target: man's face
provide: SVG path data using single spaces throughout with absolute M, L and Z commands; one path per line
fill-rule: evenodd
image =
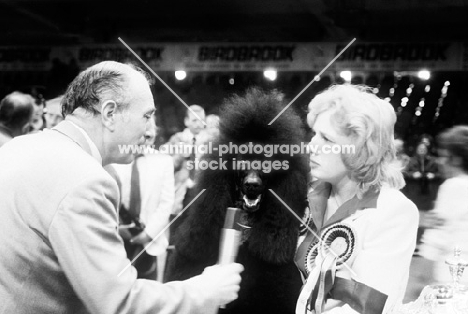
M 57 113 L 52 112 L 48 112 L 43 116 L 45 117 L 46 125 L 47 128 L 52 128 L 54 127 L 63 120 L 63 119 L 62 115 Z
M 143 76 L 139 74 L 133 74 L 130 79 L 129 85 L 127 89 L 128 93 L 127 101 L 128 105 L 126 109 L 117 113 L 115 125 L 115 130 L 113 133 L 114 142 L 111 148 L 113 150 L 112 155 L 116 159 L 115 163 L 129 163 L 133 161 L 133 155 L 131 150 L 126 152 L 120 150 L 118 145 L 144 145 L 153 130 L 154 114 L 155 108 L 152 94 L 148 84 Z
M 456 158 L 449 150 L 440 148 L 440 149 L 436 150 L 438 151 L 438 156 L 437 161 L 440 173 L 441 173 L 443 177 L 447 179 L 453 177 L 457 169 L 457 167 L 454 163 L 454 158 Z
M 30 121 L 30 126 L 35 130 L 40 130 L 43 126 L 43 121 L 42 117 L 44 112 L 44 108 L 43 104 L 34 104 L 34 109 L 33 114 Z
M 150 128 L 147 133 L 147 136 L 145 140 L 145 145 L 154 145 L 157 133 L 157 127 L 154 118 L 150 120 Z
M 204 125 L 202 121 L 206 120 L 205 119 L 205 113 L 203 112 L 196 112 L 197 116 L 199 117 L 195 116 L 192 112 L 190 112 L 183 122 L 185 122 L 185 126 L 190 130 L 193 135 L 195 135 L 199 134 L 202 129 L 204 129 Z
M 422 156 L 424 156 L 428 154 L 428 150 L 426 145 L 422 143 L 420 143 L 417 147 L 416 151 L 417 155 Z

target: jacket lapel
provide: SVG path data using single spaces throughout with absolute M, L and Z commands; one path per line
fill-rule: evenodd
M 326 209 L 327 201 L 331 192 L 331 185 L 324 182 L 316 181 L 311 184 L 308 195 L 308 200 L 309 206 L 314 224 L 317 230 L 321 230 L 324 222 L 325 211 Z
M 317 231 L 321 230 L 352 215 L 358 210 L 366 208 L 376 208 L 379 192 L 374 190 L 370 190 L 365 193 L 361 199 L 358 199 L 356 195 L 351 199 L 341 205 L 333 215 L 325 222 L 324 218 L 328 199 L 331 192 L 331 185 L 325 182 L 315 181 L 312 184 L 308 194 L 308 201 L 313 221 Z
M 323 229 L 346 218 L 350 216 L 359 210 L 367 208 L 377 208 L 377 200 L 380 193 L 373 190 L 369 190 L 363 195 L 362 199 L 358 199 L 356 195 L 351 199 L 341 205 L 338 209 L 323 226 Z

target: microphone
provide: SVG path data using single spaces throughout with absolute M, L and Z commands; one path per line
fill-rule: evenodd
M 222 265 L 234 262 L 237 256 L 241 238 L 241 228 L 238 223 L 240 219 L 240 208 L 228 207 L 226 213 L 225 222 L 221 232 L 221 236 L 219 254 L 219 259 L 218 264 Z M 225 305 L 223 305 L 219 308 L 225 309 Z
M 240 244 L 241 236 L 241 228 L 238 223 L 240 220 L 240 212 L 241 214 L 240 208 L 228 207 L 226 213 L 224 225 L 222 229 L 221 236 L 219 254 L 219 259 L 218 264 L 222 265 L 234 262 L 237 256 L 238 250 Z

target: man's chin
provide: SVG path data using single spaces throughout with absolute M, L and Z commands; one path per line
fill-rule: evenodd
M 133 162 L 135 158 L 134 159 L 134 155 L 120 155 L 113 158 L 113 160 L 109 163 L 120 164 L 129 164 Z

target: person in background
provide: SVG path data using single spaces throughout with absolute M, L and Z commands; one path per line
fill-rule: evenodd
M 336 85 L 316 96 L 309 105 L 307 120 L 314 133 L 310 143 L 313 152 L 310 156 L 311 174 L 314 180 L 308 195 L 310 214 L 309 229 L 303 242 L 299 245 L 296 255 L 296 264 L 306 280 L 296 307 L 296 314 L 310 313 L 371 314 L 390 313 L 401 304 L 408 280 L 410 263 L 415 247 L 419 217 L 417 207 L 398 190 L 405 184 L 395 156 L 394 137 L 395 111 L 389 103 L 380 99 L 362 86 Z
M 134 159 L 132 151 L 125 148 L 143 144 L 150 134 L 155 107 L 148 76 L 139 68 L 112 61 L 104 61 L 88 68 L 79 74 L 67 88 L 61 110 L 66 119 L 53 129 L 26 136 L 17 137 L 0 149 L 0 283 L 0 313 L 34 313 L 39 314 L 72 313 L 112 314 L 119 313 L 216 313 L 219 307 L 237 298 L 243 266 L 234 263 L 209 267 L 200 275 L 185 281 L 163 284 L 156 281 L 137 279 L 137 272 L 128 259 L 118 229 L 118 214 L 119 192 L 117 183 L 102 167 L 114 163 L 130 164 Z
M 34 103 L 34 112 L 31 119 L 29 133 L 32 134 L 42 131 L 45 126 L 44 118 L 45 102 L 41 94 L 40 97 L 36 98 L 35 102 Z
M 420 267 L 426 271 L 420 275 L 425 276 L 424 284 L 437 283 L 446 283 L 452 281 L 448 267 L 444 262 L 448 257 L 453 256 L 455 246 L 461 248 L 463 258 L 468 259 L 468 142 L 468 126 L 460 125 L 444 131 L 437 137 L 438 149 L 438 161 L 441 173 L 446 180 L 440 186 L 434 208 L 426 216 L 423 223 L 427 229 L 423 235 L 419 253 L 425 260 L 425 267 Z M 463 276 L 462 283 L 468 284 L 467 276 Z
M 0 147 L 15 137 L 26 134 L 29 129 L 29 124 L 34 111 L 34 98 L 28 94 L 26 94 L 19 92 L 13 92 L 4 97 L 0 102 Z
M 421 194 L 429 194 L 429 181 L 434 180 L 438 174 L 438 169 L 437 162 L 436 158 L 429 153 L 429 149 L 428 145 L 423 142 L 417 143 L 415 156 L 410 159 L 408 166 L 408 175 L 411 179 L 418 180 L 420 184 L 420 190 Z
M 204 131 L 208 133 L 208 136 L 210 140 L 215 140 L 218 138 L 219 134 L 219 116 L 215 114 L 211 114 L 206 116 L 206 128 Z
M 420 135 L 417 142 L 418 144 L 420 143 L 425 144 L 428 149 L 428 154 L 432 156 L 435 156 L 437 153 L 436 146 L 435 148 L 434 141 L 434 137 L 426 133 L 424 133 Z
M 46 128 L 52 128 L 56 126 L 57 124 L 63 120 L 63 117 L 61 113 L 61 102 L 63 98 L 63 95 L 46 101 L 46 106 L 44 115 Z
M 172 155 L 174 161 L 175 179 L 175 192 L 176 194 L 173 214 L 176 215 L 180 212 L 187 203 L 187 195 L 195 183 L 195 169 L 188 170 L 188 162 L 194 162 L 196 158 L 200 158 L 200 153 L 195 148 L 205 143 L 207 139 L 206 133 L 202 132 L 205 127 L 205 111 L 200 105 L 192 105 L 187 110 L 184 119 L 184 123 L 186 127 L 184 130 L 173 135 L 165 145 L 172 146 L 178 146 L 182 148 L 193 148 L 179 153 L 170 154 Z
M 168 246 L 168 232 L 162 232 L 167 225 L 174 205 L 174 170 L 172 158 L 168 155 L 160 153 L 151 147 L 154 143 L 157 128 L 153 118 L 152 127 L 146 140 L 144 151 L 140 154 L 136 154 L 135 159 L 132 164 L 114 164 L 106 166 L 106 170 L 117 180 L 120 192 L 120 220 L 119 232 L 124 241 L 128 258 L 132 260 L 141 253 L 134 264 L 138 272 L 138 277 L 148 279 L 163 281 L 163 276 L 166 257 L 166 250 Z M 143 230 L 126 227 L 134 221 L 142 223 Z
M 405 152 L 404 143 L 405 142 L 401 139 L 398 138 L 394 140 L 394 142 L 396 153 L 396 158 L 400 166 L 402 172 L 405 173 L 410 160 L 410 158 Z
M 415 155 L 410 158 L 408 165 L 404 173 L 406 180 L 406 185 L 402 192 L 416 204 L 419 210 L 423 212 L 427 211 L 433 207 L 433 203 L 436 197 L 437 189 L 439 182 L 439 175 L 437 161 L 436 157 L 430 154 L 428 146 L 425 142 L 421 142 L 416 145 Z

